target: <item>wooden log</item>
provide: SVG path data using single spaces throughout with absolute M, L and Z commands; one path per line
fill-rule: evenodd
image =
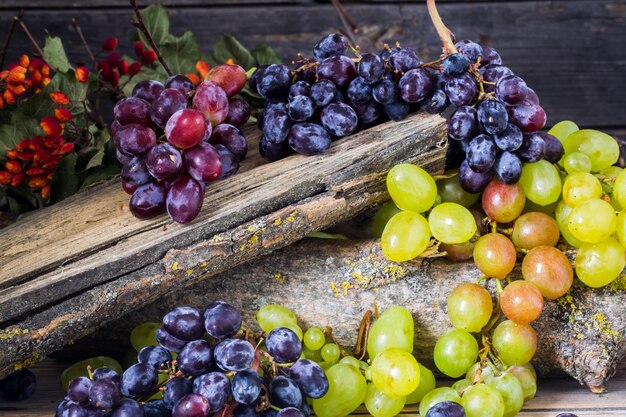
M 441 117 L 418 114 L 397 123 L 386 123 L 335 142 L 327 154 L 311 157 L 295 155 L 275 163 L 260 165 L 223 181 L 208 185 L 202 212 L 191 225 L 172 224 L 165 215 L 149 221 L 137 221 L 125 208 L 129 199 L 116 182 L 81 193 L 63 202 L 38 212 L 0 232 L 0 310 L 0 374 L 4 374 L 23 361 L 34 361 L 91 331 L 97 326 L 157 300 L 171 291 L 191 285 L 234 266 L 299 240 L 307 234 L 347 219 L 388 197 L 383 183 L 386 172 L 398 162 L 415 162 L 433 173 L 442 172 L 445 158 L 445 122 Z M 256 165 L 257 158 L 252 157 L 248 164 Z
M 331 325 L 335 336 L 345 347 L 354 347 L 360 319 L 365 311 L 377 303 L 382 310 L 391 305 L 403 305 L 412 311 L 415 321 L 415 354 L 420 362 L 432 366 L 432 352 L 437 338 L 451 327 L 446 310 L 447 296 L 458 283 L 475 281 L 481 275 L 472 262 L 456 263 L 440 258 L 429 258 L 401 264 L 388 261 L 381 252 L 378 240 L 342 241 L 338 240 L 306 239 L 298 243 L 227 271 L 185 290 L 170 294 L 149 305 L 105 326 L 91 336 L 65 349 L 64 356 L 93 355 L 107 351 L 114 354 L 128 347 L 128 335 L 133 326 L 148 321 L 159 321 L 166 312 L 178 305 L 187 304 L 202 307 L 217 299 L 228 301 L 244 312 L 245 324 L 258 328 L 254 315 L 260 306 L 275 303 L 281 304 L 293 310 L 304 328 Z M 626 275 L 607 288 L 591 289 L 577 282 L 567 295 L 554 302 L 547 300 L 541 316 L 532 324 L 539 336 L 539 347 L 534 363 L 541 376 L 553 376 L 567 373 L 596 392 L 601 391 L 605 382 L 613 375 L 626 354 L 626 313 L 623 307 L 626 302 Z M 512 278 L 520 277 L 517 269 Z

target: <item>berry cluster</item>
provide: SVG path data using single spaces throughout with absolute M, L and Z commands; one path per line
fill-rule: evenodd
M 51 80 L 51 69 L 49 65 L 39 58 L 30 59 L 27 55 L 22 55 L 19 62 L 9 64 L 6 69 L 0 72 L 0 110 L 7 105 L 11 106 L 15 104 L 18 97 L 25 97 L 40 92 L 42 88 L 49 84 Z
M 104 59 L 98 62 L 97 67 L 102 79 L 106 81 L 113 87 L 118 87 L 121 76 L 127 75 L 131 78 L 142 70 L 142 64 L 152 64 L 157 58 L 156 53 L 152 50 L 146 49 L 141 41 L 137 41 L 135 45 L 135 52 L 138 58 L 142 62 L 135 62 L 129 65 L 128 61 L 122 59 L 117 51 L 118 41 L 117 37 L 113 37 L 105 40 L 102 45 L 102 52 L 109 52 L 108 56 Z
M 130 202 L 131 213 L 141 219 L 150 218 L 167 210 L 173 220 L 180 223 L 191 222 L 198 214 L 204 201 L 204 184 L 233 175 L 247 152 L 247 140 L 238 127 L 244 124 L 250 116 L 250 106 L 244 100 L 234 97 L 244 86 L 247 79 L 245 71 L 239 66 L 224 64 L 211 69 L 206 75 L 206 79 L 196 87 L 190 79 L 183 75 L 172 75 L 164 84 L 153 80 L 140 81 L 133 90 L 132 97 L 124 98 L 116 104 L 114 111 L 115 120 L 111 127 L 119 161 L 124 165 L 121 174 L 123 190 L 132 195 Z

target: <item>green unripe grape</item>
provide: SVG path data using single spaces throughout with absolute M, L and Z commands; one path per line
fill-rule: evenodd
M 577 206 L 581 203 L 590 199 L 599 199 L 603 193 L 602 187 L 600 181 L 592 174 L 585 172 L 575 172 L 577 173 L 570 174 L 563 183 L 563 201 L 569 206 L 573 208 Z
M 500 393 L 495 388 L 485 384 L 478 384 L 470 387 L 466 390 L 462 398 L 462 404 L 466 413 L 466 417 L 504 417 L 504 402 Z
M 524 403 L 524 395 L 522 387 L 518 379 L 512 374 L 508 373 L 504 373 L 501 375 L 492 377 L 487 379 L 486 384 L 495 388 L 501 394 L 504 404 L 504 417 L 514 417 L 521 410 Z
M 474 364 L 478 356 L 478 344 L 475 338 L 467 331 L 457 329 L 453 329 L 442 335 L 436 343 L 434 351 L 434 360 L 437 367 L 441 372 L 450 377 L 457 378 L 465 374 L 470 367 Z
M 372 371 L 371 366 L 370 366 L 366 368 L 363 373 L 364 377 L 369 381 L 373 380 L 372 379 Z
M 146 322 L 148 323 L 143 323 L 133 328 L 130 335 L 130 342 L 134 349 L 138 352 L 144 347 L 149 346 L 158 346 L 159 344 L 156 339 L 156 333 L 158 329 L 162 326 L 162 323 L 150 322 Z
M 419 416 L 425 416 L 429 409 L 435 405 L 441 402 L 448 401 L 452 401 L 462 405 L 462 400 L 458 393 L 453 389 L 449 387 L 441 387 L 433 390 L 426 394 L 422 399 L 419 405 Z
M 480 197 L 480 193 L 469 193 L 462 188 L 459 182 L 457 172 L 458 174 L 458 169 L 447 171 L 444 175 L 451 177 L 437 180 L 436 182 L 437 186 L 438 194 L 441 198 L 441 202 L 447 202 L 456 203 L 468 208 L 474 205 Z
M 539 212 L 547 214 L 554 217 L 556 208 L 559 202 L 559 201 L 543 206 L 544 205 L 539 205 L 533 202 L 526 198 L 526 203 L 523 211 L 524 213 L 533 212 Z
M 573 152 L 563 158 L 563 166 L 567 173 L 570 174 L 577 172 L 583 172 L 587 173 L 591 172 L 592 164 L 590 158 L 585 154 L 581 152 Z
M 431 233 L 433 237 L 443 243 L 452 244 L 457 244 L 465 242 L 471 239 L 474 235 L 477 229 L 476 223 L 472 214 L 468 209 L 456 203 L 445 202 L 433 208 L 428 217 L 428 221 Z
M 338 362 L 341 364 L 345 364 L 353 367 L 358 370 L 360 370 L 361 366 L 361 362 L 356 358 L 353 356 L 345 356 Z
M 607 134 L 597 130 L 585 129 L 572 133 L 563 143 L 566 155 L 575 151 L 582 152 L 588 156 L 592 165 L 591 172 L 598 172 L 609 167 L 617 162 L 619 158 L 619 146 L 617 142 L 614 138 Z
M 481 374 L 480 379 L 476 382 L 480 381 L 484 381 L 488 378 L 494 375 L 494 370 L 492 366 L 486 365 L 482 368 L 480 362 L 476 362 L 467 372 L 465 378 L 473 382 L 476 380 L 476 376 L 480 368 Z
M 367 342 L 367 351 L 370 358 L 374 358 L 380 353 L 387 349 L 394 348 L 400 349 L 410 353 L 413 351 L 414 336 L 414 321 L 410 312 L 404 306 L 391 306 L 384 311 L 374 323 L 370 329 Z
M 615 232 L 616 226 L 616 218 L 615 211 L 609 203 L 599 198 L 586 200 L 577 206 L 573 207 L 568 219 L 568 229 L 575 238 L 586 243 L 598 243 L 608 238 Z
M 309 349 L 305 346 L 304 345 L 302 352 L 303 355 L 305 359 L 314 360 L 312 361 L 318 362 L 318 363 L 323 361 L 320 350 L 316 350 L 314 351 Z
M 313 400 L 313 409 L 317 417 L 344 417 L 350 414 L 360 406 L 364 402 L 367 392 L 367 382 L 361 373 L 353 367 L 345 364 L 336 364 L 326 370 L 326 374 L 329 382 L 329 387 L 328 391 L 323 397 Z
M 400 164 L 395 166 L 389 171 L 386 181 L 388 191 L 396 206 L 403 210 L 408 210 L 417 213 L 421 213 L 430 209 L 435 202 L 437 194 L 437 186 L 430 174 L 418 166 L 410 164 Z
M 603 193 L 609 196 L 611 205 L 613 206 L 616 212 L 622 211 L 623 207 L 619 202 L 616 196 L 613 192 L 614 186 L 614 182 L 602 182 Z M 612 166 L 605 169 L 600 172 L 599 179 L 609 178 L 616 179 L 623 170 L 622 168 L 616 166 Z
M 381 238 L 381 247 L 383 252 L 388 259 L 397 262 L 404 262 L 415 258 L 424 252 L 430 243 L 431 234 L 428 222 L 422 215 L 411 211 L 404 211 L 393 216 L 386 225 Z
M 515 376 L 518 380 L 522 389 L 523 394 L 524 402 L 528 401 L 535 397 L 537 390 L 537 386 L 536 377 L 530 369 L 525 366 L 514 365 L 507 369 L 506 373 L 509 373 Z
M 448 297 L 448 314 L 452 323 L 456 328 L 470 332 L 480 332 L 490 319 L 493 311 L 493 305 L 491 297 L 488 291 L 479 285 L 472 283 L 465 283 L 457 286 Z
M 622 207 L 626 207 L 626 170 L 623 170 L 616 178 L 615 182 L 613 184 L 613 196 L 615 196 Z
M 462 396 L 464 392 L 468 387 L 472 385 L 472 381 L 466 378 L 464 378 L 455 382 L 451 387 L 452 388 L 461 396 Z
M 301 328 L 296 324 L 292 323 L 289 323 L 282 326 L 291 330 L 295 333 L 300 341 L 304 340 L 303 339 L 303 332 Z
M 575 238 L 569 230 L 568 225 L 568 221 L 570 213 L 571 215 L 572 208 L 570 207 L 562 201 L 560 201 L 557 206 L 555 213 L 555 217 L 561 235 L 569 245 L 578 248 L 584 243 Z
M 499 358 L 507 365 L 523 365 L 530 362 L 536 351 L 537 347 L 537 338 L 536 333 L 530 325 L 526 324 L 518 324 L 509 320 L 501 322 L 495 329 L 492 338 L 492 345 L 496 348 Z
M 417 388 L 411 393 L 406 397 L 406 404 L 416 404 L 420 402 L 424 396 L 430 392 L 435 389 L 436 383 L 435 377 L 431 370 L 427 368 L 421 364 L 419 364 L 420 372 L 420 380 Z
M 572 121 L 564 120 L 554 125 L 547 133 L 556 137 L 562 144 L 568 136 L 575 132 L 579 130 L 578 126 Z
M 258 310 L 256 318 L 262 330 L 267 333 L 271 332 L 274 328 L 283 327 L 287 327 L 290 325 L 297 325 L 297 320 L 294 314 L 288 309 L 280 305 L 275 304 L 271 304 L 262 307 Z
M 561 179 L 558 171 L 554 165 L 544 159 L 534 163 L 527 163 L 523 165 L 522 172 L 519 183 L 522 187 L 527 198 L 537 204 L 545 206 L 555 202 L 559 199 L 561 192 Z
M 399 414 L 404 407 L 406 401 L 406 397 L 391 397 L 376 388 L 374 384 L 370 383 L 368 386 L 365 401 L 365 405 L 369 413 L 374 417 L 393 417 Z
M 615 236 L 621 245 L 626 249 L 626 210 L 621 210 L 616 219 L 616 231 Z
M 394 203 L 393 201 L 388 201 L 378 210 L 373 220 L 372 229 L 373 227 L 373 235 L 376 237 L 381 237 L 383 233 L 385 227 L 388 222 L 393 216 L 401 211 Z
M 626 265 L 626 250 L 615 238 L 611 237 L 601 242 L 593 244 L 583 244 L 578 250 L 575 267 L 576 274 L 581 281 L 590 287 L 597 288 L 605 286 L 614 281 L 620 274 Z
M 530 361 L 526 364 L 521 366 L 529 370 L 532 374 L 536 381 L 537 378 L 537 375 L 536 370 Z
M 328 362 L 333 363 L 338 361 L 341 354 L 341 351 L 338 345 L 334 343 L 328 343 L 323 346 L 321 350 L 321 355 L 324 361 Z
M 106 367 L 116 371 L 120 376 L 123 372 L 123 369 L 119 362 L 112 358 L 104 356 L 100 356 L 88 359 L 87 359 L 74 363 L 63 371 L 60 376 L 61 387 L 66 391 L 71 381 L 81 376 L 87 377 L 89 376 L 87 367 L 90 366 L 92 371 L 101 367 Z
M 409 353 L 403 350 L 392 348 L 379 353 L 372 361 L 372 381 L 376 387 L 378 389 L 387 395 L 393 397 L 403 397 L 408 395 L 414 391 L 419 384 L 420 376 L 420 370 L 419 365 L 415 358 Z
M 305 332 L 303 341 L 305 346 L 309 349 L 314 351 L 320 349 L 324 346 L 326 337 L 322 329 L 316 326 L 310 328 Z

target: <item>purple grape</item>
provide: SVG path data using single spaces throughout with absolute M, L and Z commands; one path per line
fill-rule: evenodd
M 563 157 L 565 152 L 562 143 L 555 137 L 545 132 L 537 132 L 536 134 L 540 136 L 544 140 L 545 144 L 545 152 L 544 157 L 547 161 L 555 164 Z
M 222 301 L 213 301 L 206 309 L 204 313 L 205 320 L 204 323 L 206 332 L 211 336 L 217 339 L 225 339 L 234 336 L 241 329 L 242 319 L 241 313 L 236 308 L 229 304 Z
M 117 102 L 114 108 L 114 114 L 115 120 L 119 122 L 122 125 L 136 124 L 148 127 L 152 127 L 152 122 L 150 118 L 150 103 L 140 98 L 134 97 L 127 97 Z
M 430 96 L 425 99 L 423 105 L 423 109 L 427 112 L 433 114 L 439 114 L 444 112 L 448 107 L 450 103 L 446 94 L 444 90 L 440 89 L 436 89 Z
M 512 152 L 515 151 L 521 147 L 523 140 L 523 134 L 519 128 L 516 125 L 509 123 L 505 129 L 505 130 L 493 136 L 496 144 L 500 150 Z
M 521 103 L 525 99 L 528 94 L 528 88 L 523 79 L 514 75 L 509 75 L 501 78 L 497 83 L 495 92 L 498 99 L 508 105 L 515 105 Z
M 125 153 L 118 148 L 116 150 L 116 157 L 119 162 L 123 165 L 127 165 L 130 161 L 134 156 L 135 155 Z
M 536 162 L 544 158 L 546 150 L 546 144 L 543 138 L 537 133 L 533 133 L 531 134 L 525 135 L 521 146 L 516 152 L 518 156 L 522 161 L 527 162 Z
M 503 151 L 497 158 L 494 168 L 496 174 L 501 181 L 507 184 L 516 184 L 521 176 L 522 168 L 522 163 L 518 156 L 511 152 Z
M 446 83 L 445 90 L 451 103 L 458 107 L 472 104 L 478 95 L 478 88 L 474 79 L 470 74 L 464 74 L 461 76 L 449 78 Z
M 358 105 L 352 105 L 352 106 L 356 113 L 359 121 L 363 124 L 369 124 L 374 122 L 381 116 L 382 112 L 382 106 L 374 100 L 370 100 L 370 101 L 364 104 Z
M 302 352 L 302 344 L 294 331 L 284 327 L 274 328 L 267 336 L 266 341 L 267 352 L 279 363 L 286 363 L 295 362 L 300 356 Z
M 254 406 L 242 405 L 240 403 L 234 411 L 233 414 L 234 417 L 259 417 L 259 415 L 256 411 L 256 407 Z
M 89 396 L 89 391 L 93 385 L 93 381 L 86 377 L 78 377 L 70 383 L 67 391 L 67 395 L 69 399 L 79 405 L 84 406 L 88 405 L 90 403 Z
M 136 84 L 132 91 L 132 96 L 137 97 L 151 103 L 159 96 L 164 89 L 164 84 L 158 81 L 154 80 L 143 80 Z
M 305 396 L 315 399 L 323 397 L 329 389 L 329 382 L 322 367 L 313 361 L 306 359 L 298 359 L 289 370 L 289 376 L 299 387 Z
M 492 138 L 485 134 L 481 134 L 472 139 L 467 150 L 467 161 L 472 170 L 479 173 L 484 173 L 490 170 L 494 165 L 497 153 L 497 148 Z
M 147 402 L 143 404 L 145 415 L 145 417 L 171 417 L 171 410 L 166 407 L 163 400 L 153 400 Z
M 121 401 L 119 405 L 111 411 L 110 417 L 145 417 L 144 411 L 142 405 L 135 401 L 130 399 L 126 399 Z
M 196 180 L 190 177 L 182 176 L 175 180 L 169 188 L 166 200 L 166 204 L 167 212 L 173 220 L 179 223 L 187 223 L 196 218 L 201 209 L 204 196 L 204 188 Z
M 347 96 L 351 103 L 356 104 L 362 104 L 366 103 L 371 100 L 372 96 L 372 89 L 370 85 L 361 77 L 356 77 L 350 84 L 347 90 Z
M 334 33 L 326 36 L 319 41 L 315 46 L 313 50 L 313 54 L 316 60 L 321 61 L 327 58 L 344 54 L 349 46 L 348 40 L 343 36 L 339 34 Z
M 408 104 L 402 101 L 396 101 L 391 103 L 385 104 L 383 108 L 385 113 L 389 119 L 396 121 L 401 121 L 407 117 L 410 109 Z
M 513 71 L 507 67 L 502 65 L 494 64 L 490 64 L 480 69 L 480 73 L 481 73 L 485 82 L 484 87 L 485 92 L 495 92 L 496 86 L 498 81 L 503 78 L 507 76 L 513 75 Z
M 411 48 L 403 47 L 396 47 L 391 53 L 389 57 L 389 63 L 391 67 L 397 71 L 402 72 L 406 72 L 418 68 L 421 63 L 422 63 L 417 54 L 416 51 Z
M 312 100 L 308 97 L 303 95 L 299 95 L 289 99 L 288 110 L 288 114 L 291 119 L 298 122 L 305 121 L 309 119 L 313 116 L 314 112 L 314 106 Z
M 215 346 L 214 356 L 217 364 L 220 368 L 226 371 L 241 371 L 248 368 L 254 359 L 255 353 L 255 348 L 248 341 L 240 339 L 226 339 Z
M 314 123 L 297 123 L 289 130 L 288 140 L 289 146 L 296 152 L 305 155 L 314 155 L 326 152 L 329 148 L 331 143 L 331 139 L 328 133 L 321 125 Z
M 213 409 L 211 408 L 208 400 L 201 395 L 192 393 L 193 394 L 188 394 L 183 397 L 177 402 L 172 411 L 172 417 L 206 417 L 211 412 L 217 411 L 217 409 Z
M 313 59 L 306 59 L 308 60 L 299 61 L 296 66 L 296 76 L 297 80 L 304 81 L 310 84 L 316 83 L 317 79 L 317 61 Z M 304 67 L 306 69 L 300 69 Z
M 433 87 L 433 88 L 443 90 L 445 89 L 445 85 L 447 80 L 447 78 L 441 71 L 431 68 L 426 67 L 425 69 L 429 74 L 431 78 L 431 83 Z
M 543 108 L 539 105 L 525 100 L 519 104 L 508 108 L 509 120 L 518 126 L 522 131 L 526 133 L 538 131 L 544 127 L 546 123 L 546 114 Z
M 196 88 L 193 83 L 189 78 L 184 75 L 180 74 L 176 74 L 169 77 L 166 81 L 164 85 L 166 89 L 171 88 L 179 90 L 186 96 Z
M 422 69 L 412 69 L 404 74 L 399 81 L 399 85 L 400 95 L 403 100 L 409 103 L 416 103 L 422 100 L 432 91 L 431 78 L 428 72 Z
M 94 381 L 106 379 L 112 380 L 114 382 L 119 383 L 120 375 L 115 371 L 109 368 L 105 367 L 101 367 L 93 370 L 93 377 Z
M 448 136 L 453 139 L 459 141 L 473 138 L 479 130 L 478 119 L 478 113 L 475 108 L 468 106 L 460 106 L 451 116 L 448 123 Z
M 228 400 L 231 392 L 229 379 L 225 374 L 218 372 L 211 372 L 211 373 L 200 375 L 193 380 L 193 391 L 195 394 L 199 394 L 207 400 L 208 404 L 209 412 L 215 412 L 222 408 Z
M 140 350 L 138 354 L 137 359 L 139 363 L 146 363 L 153 366 L 156 370 L 167 369 L 167 363 L 172 361 L 172 357 L 169 351 L 160 346 L 146 346 Z
M 183 340 L 177 338 L 168 333 L 163 327 L 162 327 L 157 330 L 156 335 L 156 339 L 159 344 L 166 349 L 171 352 L 180 352 L 183 348 L 187 342 Z
M 120 388 L 118 384 L 109 379 L 102 379 L 94 382 L 90 388 L 89 395 L 90 403 L 97 408 L 106 409 L 112 408 L 120 402 L 121 398 Z
M 145 153 L 157 144 L 157 138 L 155 132 L 150 128 L 137 124 L 129 124 L 131 125 L 126 125 L 119 129 L 114 139 L 115 143 L 118 144 L 119 148 L 123 153 L 137 155 Z
M 316 106 L 322 107 L 327 105 L 334 99 L 337 89 L 334 83 L 328 80 L 321 80 L 311 85 L 311 91 L 310 96 Z
M 298 81 L 291 85 L 288 96 L 289 100 L 290 99 L 297 96 L 310 96 L 311 90 L 311 84 L 305 81 Z
M 187 98 L 180 90 L 173 88 L 166 88 L 152 101 L 151 108 L 151 119 L 154 124 L 160 128 L 164 128 L 171 116 L 180 110 L 187 108 Z
M 294 407 L 299 408 L 303 400 L 301 391 L 296 383 L 288 377 L 282 376 L 276 376 L 270 383 L 268 387 L 270 403 L 279 408 Z
M 269 65 L 265 64 L 267 65 L 262 65 L 257 68 L 254 72 L 249 79 L 248 83 L 250 87 L 254 92 L 259 93 L 258 89 L 258 85 L 262 77 L 264 72 L 269 66 Z
M 466 55 L 459 53 L 448 55 L 443 62 L 443 74 L 451 76 L 459 76 L 463 74 L 468 71 L 470 62 Z
M 121 124 L 116 120 L 114 120 L 111 124 L 109 129 L 111 137 L 115 138 L 116 135 L 119 130 L 123 125 Z M 116 142 L 116 146 L 118 146 L 117 144 Z
M 158 180 L 165 181 L 173 181 L 178 175 L 183 164 L 183 158 L 179 151 L 169 143 L 159 143 L 148 151 L 145 161 L 147 169 L 152 176 Z
M 262 157 L 266 160 L 272 162 L 282 159 L 290 155 L 293 151 L 289 145 L 288 141 L 276 143 L 268 141 L 266 137 L 262 136 L 259 142 L 259 152 Z
M 211 144 L 204 142 L 200 142 L 195 146 L 186 150 L 183 155 L 183 159 L 185 168 L 190 177 L 200 182 L 206 183 L 218 180 L 222 172 L 222 164 L 219 153 Z
M 130 367 L 122 374 L 119 387 L 121 392 L 125 397 L 134 398 L 142 397 L 147 395 L 152 394 L 156 391 L 158 382 L 158 374 L 156 369 L 151 365 L 144 363 L 137 363 Z
M 356 67 L 352 59 L 342 55 L 337 56 L 332 56 L 323 60 L 319 65 L 317 70 L 317 74 L 320 79 L 326 79 L 332 81 L 337 86 L 341 88 L 346 88 L 349 84 L 357 75 Z
M 425 417 L 465 417 L 466 415 L 465 411 L 462 405 L 452 401 L 443 401 L 432 406 L 427 412 Z
M 540 101 L 538 96 L 536 92 L 532 89 L 529 86 L 528 88 L 528 93 L 526 97 L 525 101 L 536 104 L 536 105 L 540 105 Z
M 489 46 L 485 45 L 481 45 L 483 50 L 481 61 L 481 66 L 491 65 L 496 64 L 494 65 L 499 65 L 503 62 L 498 52 L 493 48 Z
M 192 382 L 186 378 L 179 376 L 171 379 L 166 383 L 165 387 L 165 391 L 163 394 L 163 400 L 164 406 L 168 409 L 173 409 L 176 403 L 183 397 L 188 394 L 192 393 Z
M 233 175 L 238 171 L 239 167 L 239 162 L 237 157 L 227 148 L 223 145 L 219 144 L 213 146 L 219 153 L 222 164 L 222 172 L 219 179 L 221 180 L 229 177 Z
M 578 417 L 578 416 L 572 413 L 560 413 L 560 414 L 555 417 Z
M 362 55 L 361 59 L 358 65 L 358 75 L 362 78 L 364 82 L 370 85 L 374 84 L 382 79 L 385 71 L 384 61 L 382 59 L 379 55 L 370 53 Z
M 266 67 L 257 80 L 257 89 L 260 95 L 265 98 L 283 98 L 287 96 L 291 85 L 291 77 L 289 68 L 281 64 L 273 64 Z
M 257 372 L 251 369 L 246 369 L 236 373 L 231 382 L 231 388 L 233 399 L 240 404 L 251 405 L 256 401 L 261 391 L 261 380 Z
M 208 372 L 213 364 L 213 351 L 209 343 L 204 340 L 195 340 L 186 344 L 178 356 L 177 361 L 178 368 L 184 374 L 190 376 L 197 376 Z
M 320 118 L 322 124 L 329 133 L 336 137 L 343 137 L 351 134 L 356 130 L 358 123 L 358 118 L 356 113 L 349 105 L 342 103 L 332 103 L 323 109 Z
M 276 415 L 276 417 L 305 417 L 304 413 L 300 410 L 298 408 L 292 407 L 288 407 L 281 409 Z
M 490 170 L 484 173 L 478 173 L 472 170 L 468 164 L 467 160 L 464 160 L 459 167 L 458 176 L 461 187 L 466 191 L 470 193 L 477 193 L 482 192 L 487 185 L 492 179 L 494 175 L 494 171 Z
M 232 125 L 226 124 L 220 124 L 214 128 L 211 136 L 208 142 L 214 145 L 220 144 L 224 146 L 240 160 L 244 159 L 247 153 L 248 147 L 247 139 L 239 129 Z
M 372 89 L 372 95 L 375 101 L 381 104 L 388 104 L 393 102 L 397 100 L 399 94 L 398 87 L 392 80 L 385 79 L 374 85 Z
M 61 414 L 61 417 L 88 417 L 87 412 L 87 411 L 84 407 L 74 403 L 68 403 L 64 408 Z
M 478 59 L 483 53 L 483 49 L 481 45 L 477 43 L 470 40 L 461 40 L 454 45 L 459 51 L 461 53 L 465 55 L 473 63 L 477 63 Z
M 228 113 L 224 122 L 224 123 L 232 125 L 236 127 L 240 127 L 244 125 L 249 119 L 251 115 L 251 107 L 249 103 L 245 100 L 240 98 L 234 97 L 228 98 Z
M 134 157 L 121 169 L 121 178 L 123 181 L 123 186 L 125 191 L 129 192 L 129 194 L 133 194 L 138 187 L 149 182 L 152 178 L 145 164 L 145 158 L 141 157 Z
M 508 122 L 508 116 L 506 108 L 501 103 L 496 100 L 483 100 L 478 107 L 478 119 L 481 125 L 486 132 L 493 135 L 501 133 L 507 128 Z
M 284 141 L 287 137 L 292 123 L 287 110 L 277 107 L 267 108 L 263 115 L 263 134 L 269 142 L 276 143 Z

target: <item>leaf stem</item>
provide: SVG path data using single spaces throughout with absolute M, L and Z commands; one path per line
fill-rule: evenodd
M 427 5 L 428 11 L 432 21 L 437 31 L 443 45 L 443 49 L 444 55 L 448 55 L 453 54 L 458 52 L 454 44 L 453 37 L 453 33 L 446 26 L 442 20 L 436 7 L 435 0 L 427 0 Z
M 156 54 L 158 59 L 165 70 L 169 76 L 175 75 L 167 64 L 162 55 L 152 36 L 146 26 L 144 22 L 137 4 L 137 0 L 130 0 L 131 7 L 132 7 L 136 17 L 136 22 L 133 24 L 145 35 Z

